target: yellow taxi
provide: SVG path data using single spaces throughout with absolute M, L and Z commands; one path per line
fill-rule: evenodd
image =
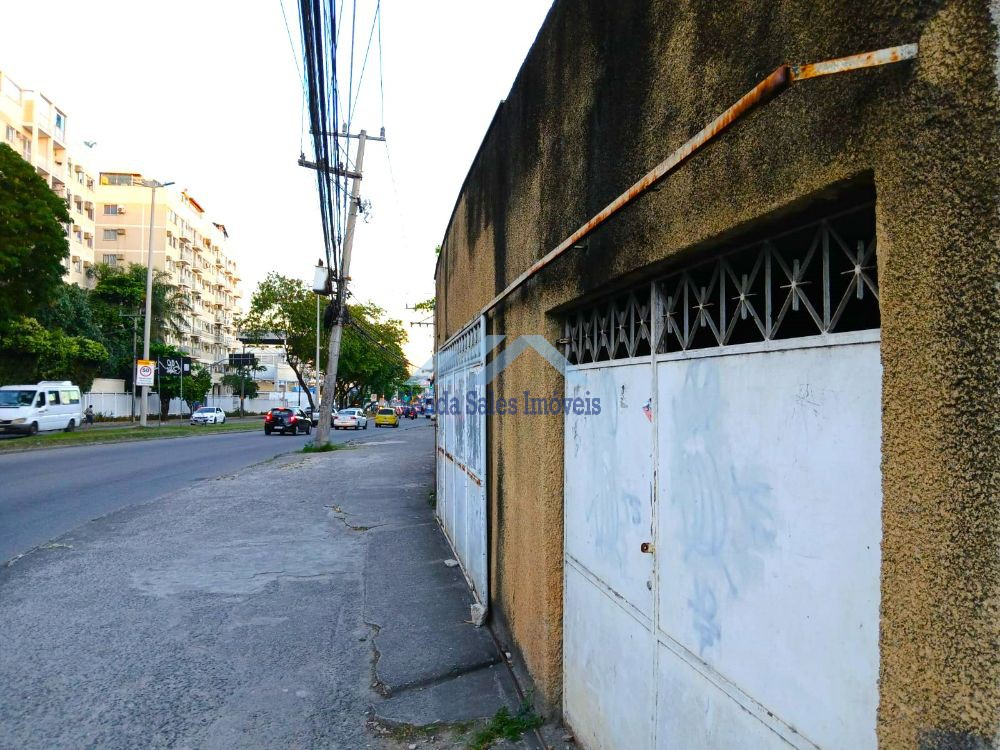
M 375 417 L 375 424 L 376 428 L 386 426 L 398 427 L 400 422 L 399 417 L 393 408 L 384 407 L 377 410 Z

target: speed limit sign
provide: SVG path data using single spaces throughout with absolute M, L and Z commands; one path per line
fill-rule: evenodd
M 154 386 L 155 362 L 148 360 L 137 360 L 136 367 L 136 378 L 135 383 L 139 386 Z

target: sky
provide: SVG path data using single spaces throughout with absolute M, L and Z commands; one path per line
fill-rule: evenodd
M 296 0 L 100 0 L 36 0 L 5 5 L 0 34 L 0 68 L 23 88 L 40 91 L 67 114 L 67 136 L 77 155 L 94 171 L 130 170 L 187 190 L 230 232 L 230 248 L 241 266 L 245 299 L 270 270 L 310 281 L 323 248 L 315 173 L 296 164 L 301 149 L 310 155 L 309 136 L 304 130 L 299 26 Z M 367 222 L 358 222 L 351 269 L 352 291 L 358 300 L 372 300 L 403 322 L 411 338 L 404 350 L 415 366 L 427 362 L 432 352 L 432 328 L 408 325 L 428 316 L 405 309 L 434 295 L 435 247 L 441 242 L 458 191 L 500 101 L 505 98 L 550 6 L 552 0 L 433 0 L 382 0 L 382 90 L 376 31 L 358 96 L 353 129 L 386 130 L 388 143 L 369 142 L 364 155 L 362 197 L 373 204 Z M 344 2 L 345 21 L 350 22 L 350 5 L 356 5 L 355 82 L 359 76 L 376 0 Z M 347 24 L 342 32 L 340 66 L 348 62 Z M 91 150 L 82 146 L 83 140 L 97 142 Z

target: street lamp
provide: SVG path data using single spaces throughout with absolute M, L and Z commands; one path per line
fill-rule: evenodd
M 141 180 L 141 186 L 151 188 L 151 195 L 147 263 L 144 330 L 143 337 L 143 359 L 148 361 L 150 354 L 151 317 L 152 309 L 153 263 L 153 238 L 155 214 L 155 195 L 156 189 L 173 185 L 174 182 L 161 183 L 155 180 Z M 144 385 L 141 392 L 140 411 L 140 427 L 147 427 L 149 386 Z
M 331 280 L 328 268 L 324 265 L 323 260 L 319 258 L 314 273 L 313 290 L 316 295 L 316 348 L 315 371 L 316 395 L 315 408 L 319 411 L 320 388 L 321 376 L 320 361 L 321 349 L 320 345 L 321 337 L 321 296 L 329 295 L 331 291 Z

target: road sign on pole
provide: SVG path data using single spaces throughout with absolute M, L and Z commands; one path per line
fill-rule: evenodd
M 136 374 L 135 383 L 140 386 L 150 386 L 154 385 L 154 377 L 156 370 L 156 363 L 151 360 L 146 360 L 140 359 L 136 361 Z

